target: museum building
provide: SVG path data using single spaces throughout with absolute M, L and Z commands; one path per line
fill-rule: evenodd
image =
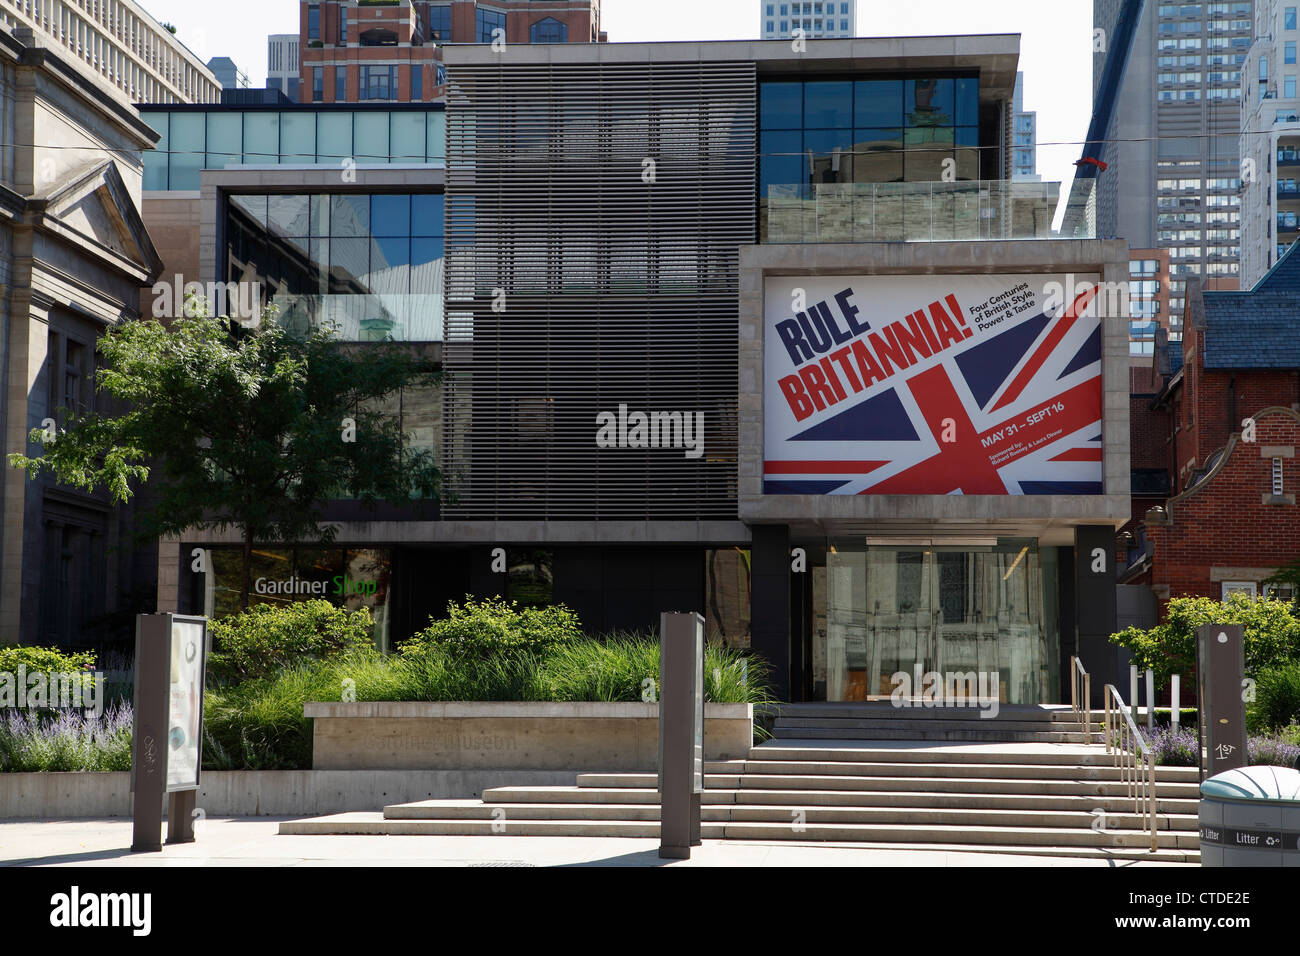
M 423 509 L 329 504 L 338 544 L 257 547 L 258 599 L 293 600 L 308 592 L 374 611 L 381 645 L 391 647 L 466 594 L 569 604 L 592 632 L 656 627 L 660 610 L 700 610 L 711 634 L 768 658 L 778 694 L 788 700 L 863 700 L 889 693 L 892 675 L 915 670 L 992 673 L 1005 703 L 1060 701 L 1071 654 L 1103 664 L 1115 618 L 1115 529 L 1130 516 L 1125 243 L 1052 234 L 1059 184 L 1011 182 L 1011 130 L 1017 35 L 814 40 L 798 52 L 786 41 L 446 47 L 447 106 L 141 107 L 166 148 L 146 158 L 144 212 L 148 224 L 199 222 L 195 240 L 168 245 L 167 270 L 202 283 L 254 283 L 289 323 L 331 323 L 347 341 L 405 341 L 433 349 L 445 373 L 441 387 L 396 395 L 392 407 L 413 442 L 436 451 L 455 499 Z M 197 533 L 160 547 L 159 608 L 220 615 L 236 606 L 239 555 L 233 537 Z

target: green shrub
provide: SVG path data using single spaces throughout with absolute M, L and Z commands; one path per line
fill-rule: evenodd
M 541 607 L 520 607 L 517 603 L 496 599 L 487 599 L 477 602 L 468 597 L 463 604 L 449 603 L 447 619 L 431 620 L 429 625 L 401 645 L 400 652 L 407 657 L 443 652 L 459 659 L 470 658 L 485 660 L 507 655 L 541 653 L 553 647 L 579 640 L 583 635 L 577 616 L 564 605 Z
M 1260 669 L 1255 676 L 1255 700 L 1248 705 L 1248 726 L 1252 732 L 1269 731 L 1284 728 L 1300 720 L 1300 662 L 1290 662 Z
M 313 659 L 325 659 L 372 646 L 373 621 L 367 608 L 352 611 L 318 599 L 284 605 L 256 605 L 243 612 L 210 623 L 213 646 L 209 661 L 209 676 L 219 685 L 268 677 L 277 670 Z
M 1203 624 L 1241 624 L 1245 641 L 1245 661 L 1247 672 L 1255 673 L 1262 668 L 1300 658 L 1300 623 L 1295 616 L 1295 608 L 1290 602 L 1271 600 L 1254 600 L 1244 594 L 1232 594 L 1223 603 L 1204 597 L 1174 599 L 1167 605 L 1165 621 L 1150 630 L 1129 628 L 1110 637 L 1111 641 L 1129 650 L 1139 667 L 1154 670 L 1159 687 L 1165 687 L 1171 674 L 1193 675 L 1196 663 L 1196 631 Z
M 276 671 L 268 677 L 208 692 L 205 707 L 204 766 L 210 769 L 303 769 L 311 767 L 312 721 L 302 715 L 307 701 L 339 701 L 346 685 L 358 701 L 641 701 L 649 688 L 658 696 L 659 644 L 653 635 L 615 634 L 603 639 L 558 640 L 537 652 L 510 643 L 511 652 L 492 655 L 452 652 L 438 645 L 405 649 L 403 654 L 384 657 L 372 648 L 361 648 L 324 660 L 309 660 Z M 764 703 L 770 700 L 763 663 L 712 641 L 706 647 L 706 694 L 711 701 Z
M 74 672 L 93 667 L 97 656 L 92 652 L 65 652 L 57 649 L 28 646 L 0 646 L 0 672 L 17 673 L 20 666 L 24 666 L 27 673 L 61 673 Z

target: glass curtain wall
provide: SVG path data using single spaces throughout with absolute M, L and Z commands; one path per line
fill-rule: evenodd
M 862 241 L 860 233 L 880 241 L 909 239 L 909 226 L 933 230 L 934 221 L 959 221 L 978 214 L 978 194 L 954 185 L 980 179 L 979 98 L 978 77 L 950 77 L 768 81 L 760 85 L 760 199 L 766 238 L 817 235 L 824 241 Z M 920 183 L 948 183 L 951 187 L 938 194 L 904 185 Z
M 888 698 L 899 685 L 919 695 L 918 676 L 938 672 L 947 686 L 965 687 L 971 697 L 978 686 L 994 689 L 1001 703 L 1026 704 L 1053 702 L 1057 696 L 1059 655 L 1055 548 L 1041 553 L 1034 539 L 1006 539 L 991 547 L 959 547 L 920 545 L 869 546 L 855 542 L 834 543 L 826 555 L 824 620 L 814 631 L 813 659 L 816 684 L 824 683 L 826 700 L 847 701 Z
M 227 282 L 259 283 L 267 301 L 280 307 L 280 322 L 294 329 L 330 324 L 344 341 L 441 341 L 443 324 L 444 198 L 441 194 L 378 194 L 350 193 L 285 195 L 241 194 L 228 196 L 226 226 Z

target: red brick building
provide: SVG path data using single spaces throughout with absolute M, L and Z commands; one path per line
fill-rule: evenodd
M 497 38 L 508 44 L 603 41 L 605 36 L 600 27 L 600 0 L 393 0 L 387 4 L 354 0 L 300 0 L 300 101 L 305 102 L 416 102 L 436 100 L 444 96 L 445 77 L 438 48 L 447 43 L 493 43 Z
M 1185 594 L 1218 597 L 1235 589 L 1263 595 L 1265 578 L 1300 555 L 1300 511 L 1296 503 L 1300 482 L 1296 450 L 1300 445 L 1300 257 L 1293 247 L 1251 291 L 1203 291 L 1198 283 L 1188 282 L 1187 322 L 1181 343 L 1160 339 L 1151 369 L 1132 371 L 1132 449 L 1134 476 L 1134 521 L 1126 527 L 1129 565 L 1121 583 L 1147 583 L 1162 601 Z M 1163 467 L 1171 497 L 1159 502 L 1157 474 Z

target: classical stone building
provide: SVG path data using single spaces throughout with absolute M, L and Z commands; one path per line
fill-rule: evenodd
M 211 75 L 175 39 L 132 4 L 114 3 L 118 16 L 96 36 L 101 55 L 90 64 L 66 45 L 66 18 L 0 21 L 0 140 L 13 146 L 0 153 L 0 444 L 4 454 L 39 451 L 28 439 L 31 430 L 63 421 L 67 411 L 93 409 L 97 338 L 112 324 L 139 315 L 140 289 L 153 284 L 163 264 L 140 216 L 143 155 L 158 139 L 131 104 L 131 95 L 149 89 L 172 101 L 207 98 L 215 88 Z M 77 646 L 129 634 L 130 613 L 151 604 L 154 570 L 150 548 L 132 548 L 132 509 L 111 508 L 106 497 L 59 485 L 44 476 L 34 481 L 6 466 L 0 469 L 0 641 Z M 184 62 L 186 81 L 181 89 L 162 74 L 151 76 L 146 65 L 170 63 L 160 49 Z

